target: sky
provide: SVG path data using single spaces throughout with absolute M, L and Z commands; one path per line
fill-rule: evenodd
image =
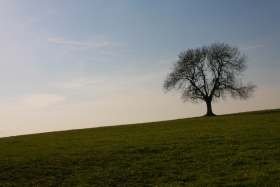
M 201 116 L 206 113 L 206 104 L 182 103 L 179 92 L 164 93 L 162 87 L 164 79 L 169 72 L 173 62 L 177 60 L 180 52 L 192 48 L 196 48 L 216 42 L 223 42 L 233 46 L 237 46 L 242 54 L 248 55 L 248 68 L 241 77 L 244 84 L 252 80 L 258 87 L 253 98 L 245 101 L 233 100 L 229 97 L 226 101 L 221 100 L 213 105 L 213 111 L 216 115 L 249 111 L 280 108 L 280 0 L 254 1 L 232 0 L 215 0 L 211 1 L 203 0 L 192 1 L 180 0 L 98 0 L 28 0 L 24 1 L 14 0 L 0 0 L 0 137 L 65 130 L 169 120 Z

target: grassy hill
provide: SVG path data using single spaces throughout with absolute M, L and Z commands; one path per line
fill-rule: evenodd
M 280 186 L 280 109 L 277 109 L 211 117 L 204 117 L 149 123 L 88 129 L 57 132 L 11 137 L 0 139 L 0 186 Z

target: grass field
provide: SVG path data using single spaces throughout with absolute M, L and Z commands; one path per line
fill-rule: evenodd
M 149 123 L 77 130 L 28 135 L 0 139 L 0 186 L 161 186 L 266 186 L 271 187 L 280 185 L 280 109 L 277 109 L 211 117 L 202 117 Z

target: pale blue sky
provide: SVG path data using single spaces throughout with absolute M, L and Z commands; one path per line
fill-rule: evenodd
M 253 81 L 258 87 L 255 97 L 247 101 L 234 101 L 229 98 L 226 102 L 221 101 L 213 106 L 214 113 L 221 114 L 264 109 L 280 108 L 280 50 L 280 2 L 276 0 L 258 1 L 226 1 L 222 0 L 204 1 L 154 1 L 141 1 L 131 0 L 121 1 L 105 0 L 101 1 L 85 0 L 80 1 L 74 0 L 28 0 L 24 1 L 14 0 L 0 0 L 0 83 L 1 87 L 0 96 L 0 137 L 41 132 L 95 127 L 102 126 L 146 122 L 200 116 L 205 114 L 206 108 L 204 103 L 197 105 L 181 102 L 179 93 L 164 94 L 162 90 L 162 83 L 172 63 L 181 51 L 206 45 L 216 42 L 223 42 L 239 47 L 242 53 L 248 55 L 249 67 L 242 78 L 244 82 Z

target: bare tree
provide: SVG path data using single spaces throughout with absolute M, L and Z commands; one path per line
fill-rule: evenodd
M 244 85 L 238 77 L 247 69 L 247 57 L 241 54 L 237 47 L 230 46 L 224 43 L 214 43 L 209 46 L 202 46 L 201 48 L 193 49 L 189 49 L 186 51 L 182 52 L 178 55 L 179 59 L 174 63 L 170 73 L 167 76 L 164 82 L 163 87 L 164 91 L 167 92 L 174 89 L 182 92 L 182 100 L 185 102 L 189 101 L 195 103 L 205 101 L 207 106 L 207 112 L 205 116 L 211 116 L 215 115 L 212 111 L 211 103 L 216 101 L 221 98 L 226 100 L 227 94 L 234 99 L 246 100 L 253 96 L 253 92 L 258 88 L 251 82 Z

